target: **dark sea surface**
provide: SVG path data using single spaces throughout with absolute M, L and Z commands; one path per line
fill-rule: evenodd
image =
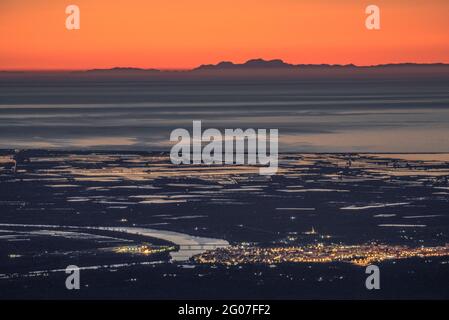
M 200 81 L 118 81 L 54 81 L 46 80 L 2 81 L 0 87 L 0 148 L 34 148 L 136 150 L 168 150 L 170 132 L 177 127 L 191 130 L 193 120 L 203 120 L 203 128 L 255 128 L 270 128 L 279 129 L 281 151 L 321 152 L 449 152 L 449 80 L 416 80 L 397 80 L 269 81 L 226 81 L 222 80 Z

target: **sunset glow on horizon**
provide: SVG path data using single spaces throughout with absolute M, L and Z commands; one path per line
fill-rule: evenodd
M 297 64 L 344 64 L 371 65 L 389 63 L 413 62 L 420 63 L 449 62 L 449 0 L 374 0 L 370 1 L 352 0 L 333 1 L 325 0 L 306 1 L 300 0 L 171 0 L 120 0 L 116 1 L 98 0 L 3 0 L 0 4 L 0 70 L 60 70 L 123 67 L 174 69 L 188 69 L 203 64 L 231 61 L 241 63 L 252 58 L 278 59 Z M 381 8 L 381 30 L 366 30 L 365 25 L 365 7 L 371 3 Z M 65 7 L 71 4 L 79 5 L 81 13 L 81 30 L 67 30 L 65 26 Z

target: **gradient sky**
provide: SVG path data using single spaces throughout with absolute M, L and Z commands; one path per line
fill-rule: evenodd
M 291 63 L 354 63 L 360 65 L 406 62 L 449 62 L 449 0 L 443 0 L 279 0 L 56 0 L 0 0 L 0 69 L 72 69 L 105 68 L 117 66 L 151 67 L 171 69 L 191 68 L 204 63 L 214 63 L 224 60 L 242 62 L 252 58 L 281 59 Z M 376 3 L 381 9 L 381 31 L 370 31 L 365 28 L 365 6 Z M 69 31 L 65 28 L 65 7 L 70 4 L 79 5 L 81 12 L 81 30 Z

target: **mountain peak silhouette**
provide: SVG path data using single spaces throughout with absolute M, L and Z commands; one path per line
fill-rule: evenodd
M 228 61 L 223 61 L 216 64 L 212 64 L 202 65 L 196 68 L 195 70 L 204 70 L 227 69 L 231 69 L 254 68 L 283 68 L 294 67 L 294 65 L 286 63 L 280 59 L 266 60 L 259 58 L 255 59 L 251 59 L 241 64 L 236 64 L 232 62 Z

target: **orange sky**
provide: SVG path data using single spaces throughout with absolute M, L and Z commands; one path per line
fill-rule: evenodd
M 0 0 L 0 69 L 80 69 L 125 66 L 167 68 L 190 68 L 205 63 L 214 63 L 224 60 L 242 62 L 252 58 L 280 58 L 291 63 L 353 63 L 361 65 L 402 62 L 449 62 L 449 0 L 443 0 L 257 0 Z M 370 31 L 365 28 L 365 6 L 376 3 L 381 9 L 381 31 Z M 69 31 L 65 28 L 65 7 L 70 4 L 79 5 L 81 12 L 81 30 Z

